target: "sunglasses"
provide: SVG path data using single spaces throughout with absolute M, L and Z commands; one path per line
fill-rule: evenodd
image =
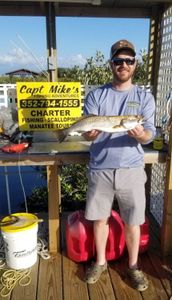
M 113 59 L 112 60 L 113 64 L 116 66 L 120 66 L 124 64 L 124 62 L 128 65 L 134 65 L 135 61 L 135 57 L 134 59 L 126 58 L 115 58 Z

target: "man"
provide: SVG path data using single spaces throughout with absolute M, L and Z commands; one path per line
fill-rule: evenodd
M 144 124 L 139 124 L 133 129 L 127 132 L 110 134 L 93 130 L 84 134 L 85 139 L 92 141 L 90 149 L 90 159 L 88 177 L 88 186 L 86 208 L 85 215 L 86 219 L 93 221 L 94 235 L 96 250 L 96 262 L 86 271 L 86 282 L 91 284 L 96 282 L 104 271 L 108 268 L 105 255 L 109 227 L 108 220 L 111 213 L 114 195 L 118 202 L 121 217 L 125 225 L 125 236 L 129 259 L 127 272 L 133 287 L 140 291 L 145 291 L 148 287 L 148 281 L 145 274 L 139 269 L 138 262 L 138 258 L 140 234 L 140 225 L 144 223 L 145 219 L 145 189 L 146 175 L 144 169 L 144 153 L 141 144 L 146 144 L 151 142 L 155 134 L 154 120 L 155 104 L 152 94 L 140 88 L 132 83 L 132 79 L 136 66 L 136 53 L 133 44 L 126 40 L 121 40 L 112 45 L 110 56 L 110 65 L 113 75 L 113 82 L 100 87 L 90 92 L 85 99 L 84 111 L 86 115 L 92 114 L 97 115 L 142 115 L 144 118 Z

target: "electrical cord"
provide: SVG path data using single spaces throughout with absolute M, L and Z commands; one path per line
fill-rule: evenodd
M 20 159 L 21 157 L 19 152 L 18 159 L 18 169 L 20 182 L 23 193 L 24 200 L 25 206 L 25 210 L 27 214 L 28 212 L 28 206 L 27 201 L 26 194 L 24 186 L 22 177 L 21 172 L 21 168 L 19 163 L 20 161 Z

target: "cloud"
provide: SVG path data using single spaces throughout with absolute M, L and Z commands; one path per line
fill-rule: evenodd
M 19 63 L 24 64 L 28 63 L 33 61 L 33 59 L 28 53 L 24 51 L 20 48 L 14 48 L 6 54 L 4 54 L 0 55 L 0 63 L 3 64 L 7 64 L 7 63 L 12 65 L 13 64 Z
M 0 54 L 0 64 L 1 74 L 18 69 L 23 68 L 25 68 L 37 71 L 38 72 L 47 69 L 47 58 L 43 56 L 37 57 L 33 54 L 23 50 L 22 48 L 18 47 L 14 47 L 9 51 L 5 54 Z M 57 57 L 57 66 L 60 67 L 72 67 L 76 65 L 82 68 L 85 64 L 86 63 L 86 59 L 81 55 L 83 54 L 78 54 L 74 55 L 65 57 L 61 57 L 61 56 Z
M 44 57 L 43 56 L 35 59 L 34 56 L 21 48 L 17 47 L 16 47 L 12 49 L 7 53 L 5 54 L 0 54 L 0 66 L 2 70 L 6 70 L 4 71 L 6 72 L 13 68 L 27 68 L 38 71 L 41 71 L 41 69 L 45 69 L 46 67 L 46 58 Z
M 65 57 L 57 57 L 58 65 L 60 67 L 69 67 L 69 68 L 74 66 L 76 65 L 80 67 L 83 67 L 84 66 L 86 62 L 86 58 L 83 57 L 82 54 L 76 54 L 76 55 Z

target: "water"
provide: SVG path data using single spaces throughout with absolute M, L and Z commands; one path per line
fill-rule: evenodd
M 24 201 L 24 196 L 21 183 L 20 180 L 19 171 L 18 167 L 6 167 L 7 169 L 8 175 L 5 177 L 5 168 L 4 167 L 0 167 L 0 216 L 9 214 L 7 197 L 6 182 L 5 178 L 8 179 L 10 199 L 11 213 L 16 213 L 14 212 L 20 211 L 20 206 Z M 24 189 L 26 196 L 28 196 L 32 194 L 32 190 L 35 188 L 46 186 L 47 182 L 46 183 L 46 178 L 44 179 L 41 175 L 41 173 L 39 169 L 35 167 L 29 166 L 23 166 L 25 167 L 20 167 L 21 172 L 21 176 L 23 183 Z

